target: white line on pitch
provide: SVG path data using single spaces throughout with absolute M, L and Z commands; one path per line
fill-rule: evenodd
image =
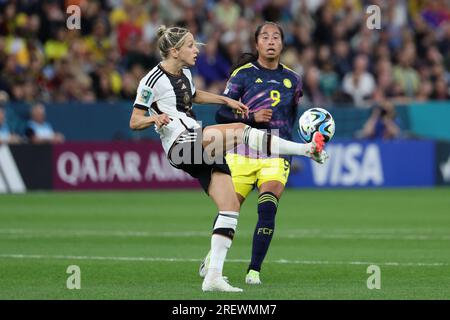
M 0 254 L 0 258 L 13 259 L 47 259 L 70 260 L 94 260 L 117 261 L 155 262 L 199 262 L 203 259 L 189 258 L 176 258 L 154 257 L 130 257 L 98 256 L 87 256 L 65 255 L 47 255 L 25 254 Z M 450 266 L 450 263 L 438 262 L 380 262 L 358 261 L 325 261 L 295 260 L 280 259 L 278 260 L 269 260 L 264 263 L 293 264 L 316 265 L 371 265 L 388 266 L 411 267 L 441 267 Z M 236 263 L 248 263 L 250 260 L 242 259 L 230 259 L 225 262 Z
M 171 237 L 175 238 L 190 237 L 200 237 L 209 236 L 211 232 L 205 231 L 191 231 L 169 232 L 130 231 L 86 230 L 37 230 L 15 229 L 0 229 L 0 237 L 4 239 L 54 238 L 61 237 L 82 237 L 86 236 L 113 237 Z M 408 234 L 402 233 L 398 234 L 382 233 L 374 232 L 370 230 L 353 230 L 359 232 L 353 232 L 337 230 L 302 229 L 294 230 L 287 233 L 283 232 L 276 233 L 276 238 L 286 238 L 290 239 L 307 238 L 338 239 L 394 240 L 402 240 L 425 241 L 429 240 L 440 241 L 450 241 L 450 235 L 446 234 L 437 235 L 427 234 Z M 252 236 L 253 232 L 240 232 L 237 236 Z

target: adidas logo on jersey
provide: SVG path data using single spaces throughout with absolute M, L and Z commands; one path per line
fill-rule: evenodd
M 180 88 L 183 90 L 187 88 L 185 84 L 183 83 L 182 87 Z
M 255 83 L 262 83 L 263 81 L 259 78 L 257 79 L 256 79 Z

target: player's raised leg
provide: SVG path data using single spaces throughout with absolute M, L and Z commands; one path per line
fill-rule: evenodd
M 237 292 L 243 291 L 242 289 L 231 286 L 224 278 L 222 272 L 228 249 L 231 247 L 232 242 L 236 229 L 239 213 L 240 206 L 233 187 L 231 176 L 222 172 L 216 171 L 212 173 L 211 180 L 208 190 L 209 195 L 217 205 L 219 212 L 214 223 L 213 232 L 211 239 L 211 248 L 209 256 L 209 266 L 204 280 L 202 286 L 202 291 L 214 291 Z
M 311 142 L 306 144 L 293 142 L 268 133 L 264 131 L 256 129 L 241 123 L 233 123 L 231 124 L 225 124 L 209 126 L 203 131 L 204 139 L 203 147 L 214 154 L 222 156 L 225 151 L 230 149 L 239 144 L 244 143 L 254 150 L 270 154 L 305 156 L 311 158 L 316 161 L 321 162 L 326 155 L 323 149 L 325 144 L 323 135 L 318 132 L 315 133 Z

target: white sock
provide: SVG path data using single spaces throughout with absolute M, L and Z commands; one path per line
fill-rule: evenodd
M 307 144 L 297 143 L 283 139 L 277 136 L 272 135 L 268 136 L 266 132 L 247 126 L 244 130 L 243 143 L 247 145 L 251 148 L 257 151 L 268 153 L 269 145 L 270 141 L 270 151 L 269 153 L 273 155 L 277 154 L 282 155 L 287 155 L 310 156 L 310 146 Z
M 228 250 L 231 246 L 232 242 L 232 238 L 236 229 L 237 224 L 238 212 L 225 211 L 220 211 L 217 219 L 214 226 L 214 232 L 211 238 L 211 250 L 210 261 L 206 278 L 207 280 L 211 280 L 218 277 L 221 277 L 224 263 Z M 226 233 L 227 235 L 222 234 Z
M 221 235 L 213 234 L 211 240 L 211 249 L 210 262 L 207 273 L 206 278 L 211 279 L 222 276 L 223 265 L 227 254 L 228 249 L 231 247 L 232 240 Z

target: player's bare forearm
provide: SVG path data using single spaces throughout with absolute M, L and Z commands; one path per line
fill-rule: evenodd
M 134 108 L 133 112 L 130 119 L 130 128 L 134 130 L 142 130 L 147 128 L 155 124 L 158 129 L 167 124 L 171 121 L 168 115 L 163 113 L 155 115 L 147 116 L 146 111 L 138 108 Z
M 240 102 L 225 96 L 222 96 L 207 92 L 201 90 L 197 90 L 196 95 L 193 102 L 202 104 L 203 103 L 224 104 L 228 106 L 230 108 L 238 111 L 244 114 L 245 117 L 248 117 L 248 107 L 244 105 L 244 104 Z
M 229 98 L 215 94 L 201 90 L 196 90 L 196 94 L 193 100 L 195 103 L 202 104 L 209 104 L 207 103 L 216 104 L 227 104 L 227 99 L 229 99 Z
M 148 116 L 144 113 L 147 111 L 135 108 L 134 109 L 130 119 L 130 128 L 134 130 L 143 130 L 155 124 L 155 116 Z
M 153 116 L 140 116 L 136 117 L 132 117 L 130 120 L 130 128 L 134 130 L 143 130 L 153 125 L 156 122 L 153 120 Z

